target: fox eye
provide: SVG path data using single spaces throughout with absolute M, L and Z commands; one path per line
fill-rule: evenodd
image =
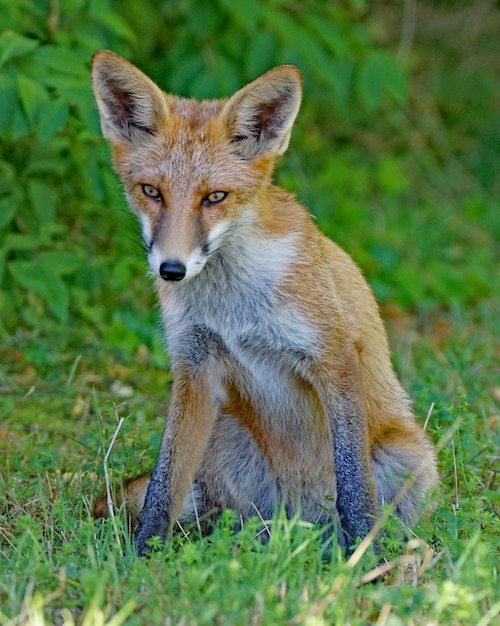
M 159 190 L 152 185 L 148 184 L 143 184 L 142 187 L 143 194 L 150 198 L 156 201 L 160 201 L 162 198 L 162 196 Z
M 223 191 L 214 191 L 207 195 L 203 200 L 203 204 L 207 205 L 216 204 L 222 201 L 227 197 L 228 193 Z

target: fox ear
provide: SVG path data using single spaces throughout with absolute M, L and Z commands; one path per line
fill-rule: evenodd
M 276 156 L 284 153 L 287 149 L 293 124 L 299 109 L 301 100 L 302 82 L 300 70 L 292 65 L 283 65 L 269 71 L 240 90 L 229 99 L 224 108 L 222 114 L 229 129 L 230 139 L 234 143 L 236 151 L 244 158 L 250 160 L 259 155 L 267 154 Z
M 94 54 L 92 61 L 92 77 L 93 89 L 100 113 L 103 136 L 110 141 L 131 141 L 139 139 L 146 134 L 155 134 L 157 130 L 159 121 L 164 118 L 167 112 L 167 106 L 163 93 L 155 83 L 133 65 L 115 53 L 105 50 L 101 50 Z

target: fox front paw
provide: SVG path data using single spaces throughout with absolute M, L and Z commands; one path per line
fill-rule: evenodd
M 139 527 L 136 533 L 134 541 L 136 550 L 138 556 L 145 556 L 149 553 L 160 551 L 167 541 L 168 531 L 164 523 L 160 520 L 141 520 Z
M 153 535 L 149 536 L 144 534 L 137 533 L 135 537 L 135 548 L 137 553 L 139 557 L 143 557 L 152 554 L 152 553 L 160 551 L 165 544 L 165 541 L 158 535 Z

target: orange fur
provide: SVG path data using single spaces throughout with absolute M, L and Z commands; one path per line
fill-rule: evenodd
M 175 519 L 193 519 L 193 509 L 204 514 L 230 506 L 246 517 L 259 506 L 263 515 L 271 515 L 274 506 L 283 501 L 291 514 L 298 506 L 307 520 L 342 524 L 339 540 L 350 543 L 370 530 L 378 503 L 394 498 L 409 473 L 415 475 L 414 484 L 397 507 L 404 522 L 413 523 L 422 500 L 437 480 L 432 446 L 415 422 L 410 403 L 393 370 L 386 335 L 371 289 L 352 259 L 319 231 L 309 214 L 292 195 L 272 185 L 272 175 L 276 158 L 285 152 L 301 99 L 301 76 L 293 65 L 275 68 L 237 92 L 230 100 L 198 102 L 165 94 L 133 65 L 111 52 L 101 51 L 93 59 L 93 83 L 105 136 L 111 144 L 114 162 L 131 206 L 141 223 L 151 269 L 155 276 L 175 381 L 159 460 L 151 479 L 130 483 L 128 496 L 144 505 L 136 541 L 140 553 L 146 551 L 149 538 L 156 534 L 167 538 Z

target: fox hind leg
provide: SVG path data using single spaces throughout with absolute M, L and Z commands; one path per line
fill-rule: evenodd
M 270 519 L 276 505 L 282 496 L 279 482 L 273 474 L 257 443 L 249 431 L 232 415 L 220 415 L 213 432 L 196 478 L 196 482 L 199 486 L 207 503 L 220 509 L 233 509 L 243 518 L 258 514 L 264 519 Z

